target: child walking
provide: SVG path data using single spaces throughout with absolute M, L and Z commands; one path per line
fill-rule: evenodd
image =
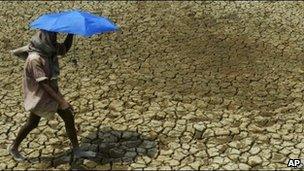
M 49 119 L 53 118 L 54 114 L 57 112 L 64 122 L 66 131 L 72 145 L 72 149 L 74 156 L 79 157 L 85 156 L 90 157 L 95 154 L 85 152 L 80 150 L 76 131 L 72 106 L 66 101 L 61 93 L 60 93 L 58 85 L 59 69 L 58 56 L 62 56 L 66 54 L 71 47 L 73 40 L 73 34 L 68 34 L 64 42 L 65 43 L 57 43 L 57 33 L 43 30 L 39 30 L 31 39 L 29 45 L 12 51 L 13 54 L 21 58 L 25 59 L 23 78 L 24 106 L 26 111 L 29 111 L 30 113 L 26 122 L 20 129 L 16 138 L 8 149 L 10 153 L 16 161 L 22 161 L 26 159 L 23 155 L 20 154 L 19 147 L 21 143 L 32 130 L 37 127 L 42 116 L 43 117 Z

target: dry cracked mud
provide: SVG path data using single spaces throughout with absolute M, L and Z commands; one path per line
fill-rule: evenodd
M 304 68 L 303 48 L 304 40 L 303 30 L 304 2 L 223 2 L 81 2 L 18 2 L 1 2 L 0 11 L 0 169 L 67 169 L 74 167 L 93 169 L 223 169 L 231 170 L 243 169 L 287 169 L 287 159 L 292 158 L 304 158 L 303 112 Z M 39 126 L 26 138 L 21 147 L 22 153 L 28 157 L 28 162 L 16 163 L 5 150 L 25 121 L 28 113 L 24 112 L 21 86 L 23 62 L 9 54 L 9 50 L 25 45 L 35 31 L 29 29 L 27 24 L 45 12 L 62 10 L 70 8 L 79 8 L 109 17 L 121 27 L 121 31 L 87 38 L 78 37 L 72 51 L 60 61 L 61 72 L 60 87 L 67 99 L 71 101 L 76 111 L 76 123 L 82 148 L 90 149 L 97 152 L 97 158 L 80 160 L 70 164 L 69 151 L 69 141 L 66 137 L 63 122 L 58 116 L 50 121 L 42 120 Z

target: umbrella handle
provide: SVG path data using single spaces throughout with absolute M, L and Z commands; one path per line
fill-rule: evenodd
M 75 39 L 74 44 L 73 50 L 74 48 L 73 53 L 73 59 L 75 59 L 75 53 L 77 40 L 76 36 L 74 36 Z
M 76 47 L 77 43 L 76 44 L 77 40 L 77 38 L 78 37 L 74 36 L 74 41 L 73 45 L 74 43 L 73 52 L 73 56 L 71 60 L 71 62 L 73 62 L 76 67 L 75 59 L 76 61 L 76 56 L 75 58 L 76 54 L 75 56 Z

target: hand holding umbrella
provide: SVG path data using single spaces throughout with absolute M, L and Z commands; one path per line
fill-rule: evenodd
M 104 17 L 97 16 L 85 11 L 75 10 L 70 10 L 72 11 L 67 11 L 56 13 L 47 14 L 43 15 L 36 20 L 31 23 L 30 26 L 32 28 L 45 30 L 55 32 L 64 33 L 68 33 L 66 44 L 70 48 L 72 44 L 72 34 L 84 36 L 89 37 L 95 34 L 99 34 L 104 33 L 111 32 L 119 30 L 119 29 L 113 22 L 108 19 Z M 75 58 L 75 49 L 74 51 L 74 59 L 70 60 L 77 66 L 77 62 Z

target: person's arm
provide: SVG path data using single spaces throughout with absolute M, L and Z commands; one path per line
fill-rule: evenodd
M 45 81 L 41 81 L 40 80 L 39 85 L 43 87 L 46 92 L 55 100 L 56 100 L 59 105 L 61 109 L 66 109 L 71 107 L 71 106 L 63 97 L 60 93 L 55 91 L 49 84 L 47 80 L 43 80 Z
M 69 110 L 70 108 L 74 113 L 74 109 L 72 105 L 68 102 L 69 106 Z M 64 99 L 64 97 L 60 91 L 58 89 L 58 95 Z
M 57 55 L 64 56 L 70 49 L 72 45 L 73 41 L 73 34 L 68 34 L 64 42 L 65 43 L 57 43 Z
M 72 45 L 73 41 L 73 34 L 68 34 L 64 42 L 64 45 L 66 49 L 66 51 L 67 53 L 70 49 Z

